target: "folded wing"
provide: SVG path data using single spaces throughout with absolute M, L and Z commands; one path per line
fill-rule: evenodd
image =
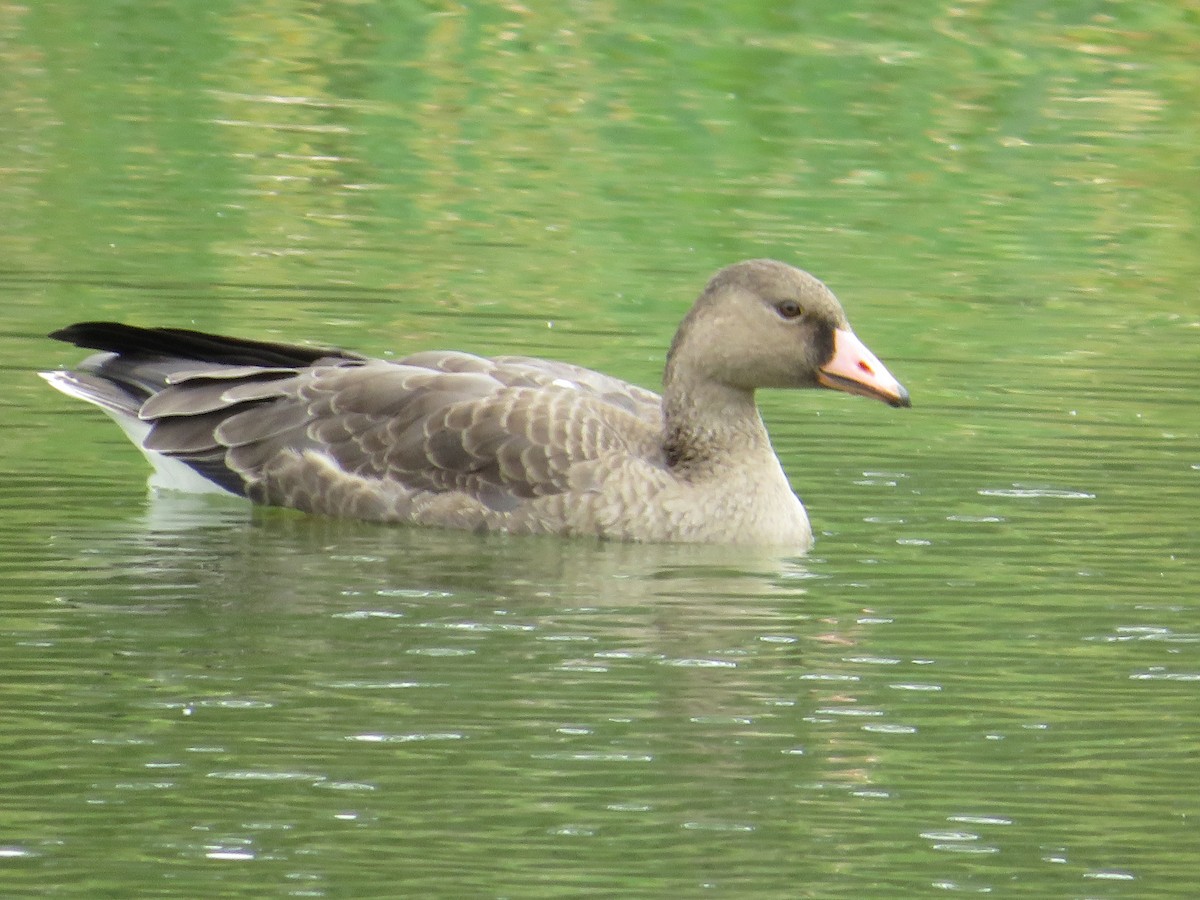
M 336 351 L 239 341 L 225 345 L 213 336 L 162 329 L 137 329 L 115 335 L 76 334 L 63 337 L 108 352 L 89 358 L 73 373 L 53 373 L 52 384 L 106 409 L 151 456 L 179 461 L 222 489 L 263 501 L 343 515 L 348 491 L 376 499 L 375 517 L 389 518 L 396 501 L 422 494 L 457 494 L 500 514 L 530 499 L 590 488 L 605 468 L 591 464 L 603 458 L 637 456 L 654 466 L 660 462 L 661 409 L 657 394 L 578 366 L 519 357 L 488 359 L 457 352 L 423 352 L 397 361 L 373 360 Z

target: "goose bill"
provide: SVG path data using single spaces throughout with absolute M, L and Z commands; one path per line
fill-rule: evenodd
M 908 392 L 867 347 L 850 330 L 838 329 L 834 332 L 834 352 L 832 358 L 818 370 L 817 381 L 821 386 L 867 397 L 878 399 L 894 407 L 910 407 L 911 403 Z

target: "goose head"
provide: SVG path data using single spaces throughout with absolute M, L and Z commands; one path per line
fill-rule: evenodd
M 912 405 L 907 391 L 851 329 L 842 306 L 826 285 L 808 273 L 776 260 L 759 259 L 741 262 L 724 268 L 711 279 L 680 326 L 668 355 L 665 383 L 668 392 L 681 381 L 752 393 L 757 388 L 826 388 L 874 398 L 898 408 Z

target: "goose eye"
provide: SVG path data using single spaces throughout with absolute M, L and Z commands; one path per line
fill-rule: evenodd
M 780 316 L 785 319 L 795 319 L 802 315 L 803 310 L 799 303 L 794 300 L 785 300 L 779 302 L 776 306 L 777 311 Z

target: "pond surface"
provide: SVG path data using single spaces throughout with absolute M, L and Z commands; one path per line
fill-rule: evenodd
M 308 897 L 801 896 L 1192 897 L 1200 877 L 1200 603 L 1196 514 L 1200 471 L 1200 232 L 1200 19 L 1187 3 L 848 4 L 552 3 L 75 2 L 0 3 L 0 364 L 6 379 L 0 447 L 0 621 L 0 892 L 7 896 Z M 913 393 L 911 411 L 826 392 L 763 393 L 764 416 L 818 538 L 809 556 L 470 535 L 335 522 L 228 501 L 147 494 L 143 461 L 104 417 L 51 391 L 32 373 L 77 361 L 81 353 L 42 335 L 81 318 L 180 325 L 277 340 L 317 340 L 374 353 L 441 347 L 564 358 L 654 387 L 674 326 L 712 270 L 757 255 L 808 267 L 839 293 L 860 335 Z

